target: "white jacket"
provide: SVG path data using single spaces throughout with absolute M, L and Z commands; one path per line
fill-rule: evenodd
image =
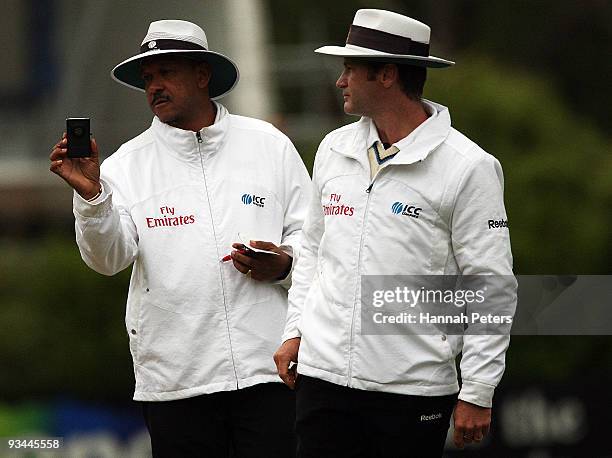
M 237 271 L 230 262 L 221 263 L 220 259 L 230 252 L 239 232 L 256 239 L 270 241 L 293 250 L 294 260 L 299 256 L 298 241 L 307 205 L 307 192 L 310 180 L 304 164 L 289 139 L 270 124 L 254 119 L 228 114 L 223 106 L 216 104 L 217 116 L 214 124 L 196 133 L 171 127 L 154 118 L 150 128 L 125 144 L 102 164 L 101 171 L 104 193 L 91 204 L 74 194 L 77 242 L 83 259 L 93 270 L 110 276 L 133 264 L 125 319 L 136 377 L 135 400 L 158 401 L 186 398 L 206 393 L 233 390 L 265 382 L 279 382 L 272 357 L 280 339 L 286 315 L 287 292 L 283 285 L 257 282 Z
M 368 117 L 326 135 L 318 150 L 313 171 L 313 196 L 303 229 L 302 253 L 293 274 L 293 282 L 289 294 L 289 312 L 283 340 L 301 336 L 298 372 L 334 383 L 360 389 L 426 396 L 448 395 L 459 391 L 455 366 L 455 356 L 463 351 L 461 363 L 462 381 L 460 399 L 490 407 L 494 389 L 502 375 L 509 336 L 455 335 L 361 335 L 360 275 L 475 275 L 482 274 L 513 275 L 508 227 L 489 227 L 488 220 L 507 220 L 503 202 L 503 179 L 501 166 L 498 161 L 452 127 L 448 110 L 442 106 L 425 101 L 425 105 L 431 116 L 411 134 L 397 143 L 400 152 L 384 165 L 372 182 L 366 150 L 378 137 L 374 124 Z M 392 209 L 396 202 L 414 205 L 419 218 L 396 214 Z M 517 287 L 513 276 L 506 292 L 514 310 Z

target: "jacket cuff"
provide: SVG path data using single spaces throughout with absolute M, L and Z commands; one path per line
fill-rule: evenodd
M 301 338 L 301 333 L 297 328 L 293 328 L 289 330 L 285 330 L 285 331 L 282 336 L 281 343 L 283 343 L 288 340 L 294 338 Z
M 295 331 L 287 332 L 285 333 L 281 339 L 281 343 L 283 343 L 288 340 L 290 339 L 294 339 L 297 337 L 302 338 L 302 333 L 296 329 Z
M 491 408 L 492 402 L 495 387 L 494 386 L 474 381 L 467 380 L 463 380 L 461 389 L 459 394 L 458 399 L 483 407 Z
M 280 245 L 279 248 L 284 252 L 290 256 L 292 264 L 288 273 L 284 278 L 276 281 L 272 284 L 277 284 L 288 290 L 291 286 L 292 282 L 292 274 L 295 264 L 294 251 L 292 245 Z
M 74 211 L 83 217 L 100 217 L 105 215 L 110 211 L 111 205 L 111 201 L 110 197 L 112 193 L 109 186 L 100 181 L 102 193 L 95 199 L 91 201 L 86 200 L 75 191 L 73 197 L 73 205 Z

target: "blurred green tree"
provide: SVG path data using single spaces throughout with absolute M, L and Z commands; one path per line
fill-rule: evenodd
M 114 277 L 104 277 L 88 269 L 81 260 L 75 243 L 72 239 L 53 237 L 44 240 L 0 243 L 3 255 L 0 259 L 0 321 L 4 325 L 0 337 L 0 392 L 4 400 L 26 397 L 32 398 L 66 394 L 93 399 L 125 400 L 131 397 L 133 386 L 133 373 L 125 328 L 122 324 L 125 307 L 129 269 Z
M 563 104 L 563 99 L 545 79 L 503 65 L 490 58 L 466 55 L 458 58 L 459 64 L 447 70 L 430 72 L 425 95 L 450 107 L 453 125 L 499 159 L 504 167 L 506 208 L 509 216 L 516 274 L 602 274 L 611 272 L 609 263 L 612 220 L 612 172 L 610 166 L 610 141 L 595 128 L 585 116 L 573 111 Z

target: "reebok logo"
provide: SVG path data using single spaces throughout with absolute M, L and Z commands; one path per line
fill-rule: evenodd
M 406 204 L 399 202 L 395 202 L 391 208 L 393 214 L 400 214 L 405 216 L 409 216 L 418 219 L 423 209 L 414 205 Z
M 248 205 L 254 204 L 255 205 L 259 207 L 264 207 L 265 205 L 265 197 L 262 197 L 254 195 L 247 194 L 243 194 L 241 197 L 243 204 Z
M 488 229 L 499 228 L 507 228 L 509 227 L 508 222 L 509 221 L 501 219 L 499 220 L 488 220 Z
M 421 415 L 420 417 L 420 421 L 422 422 L 436 420 L 442 418 L 442 413 L 440 412 L 436 413 L 435 413 L 427 415 Z

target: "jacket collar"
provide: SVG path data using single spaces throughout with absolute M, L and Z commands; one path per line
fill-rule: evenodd
M 197 133 L 189 130 L 185 130 L 171 126 L 162 122 L 155 116 L 152 121 L 151 128 L 157 140 L 164 144 L 168 150 L 184 158 L 193 158 L 198 151 L 208 154 L 211 154 L 219 150 L 222 144 L 229 125 L 229 114 L 226 108 L 217 102 L 213 102 L 216 108 L 216 116 L 213 124 L 198 131 L 203 142 L 198 143 Z
M 407 136 L 394 144 L 400 150 L 394 158 L 390 160 L 387 164 L 411 164 L 424 159 L 448 137 L 451 127 L 450 113 L 446 107 L 424 99 L 423 102 L 430 117 Z M 367 163 L 366 149 L 379 138 L 373 121 L 367 117 L 362 117 L 356 124 L 357 133 L 331 148 L 336 152 L 361 162 Z

